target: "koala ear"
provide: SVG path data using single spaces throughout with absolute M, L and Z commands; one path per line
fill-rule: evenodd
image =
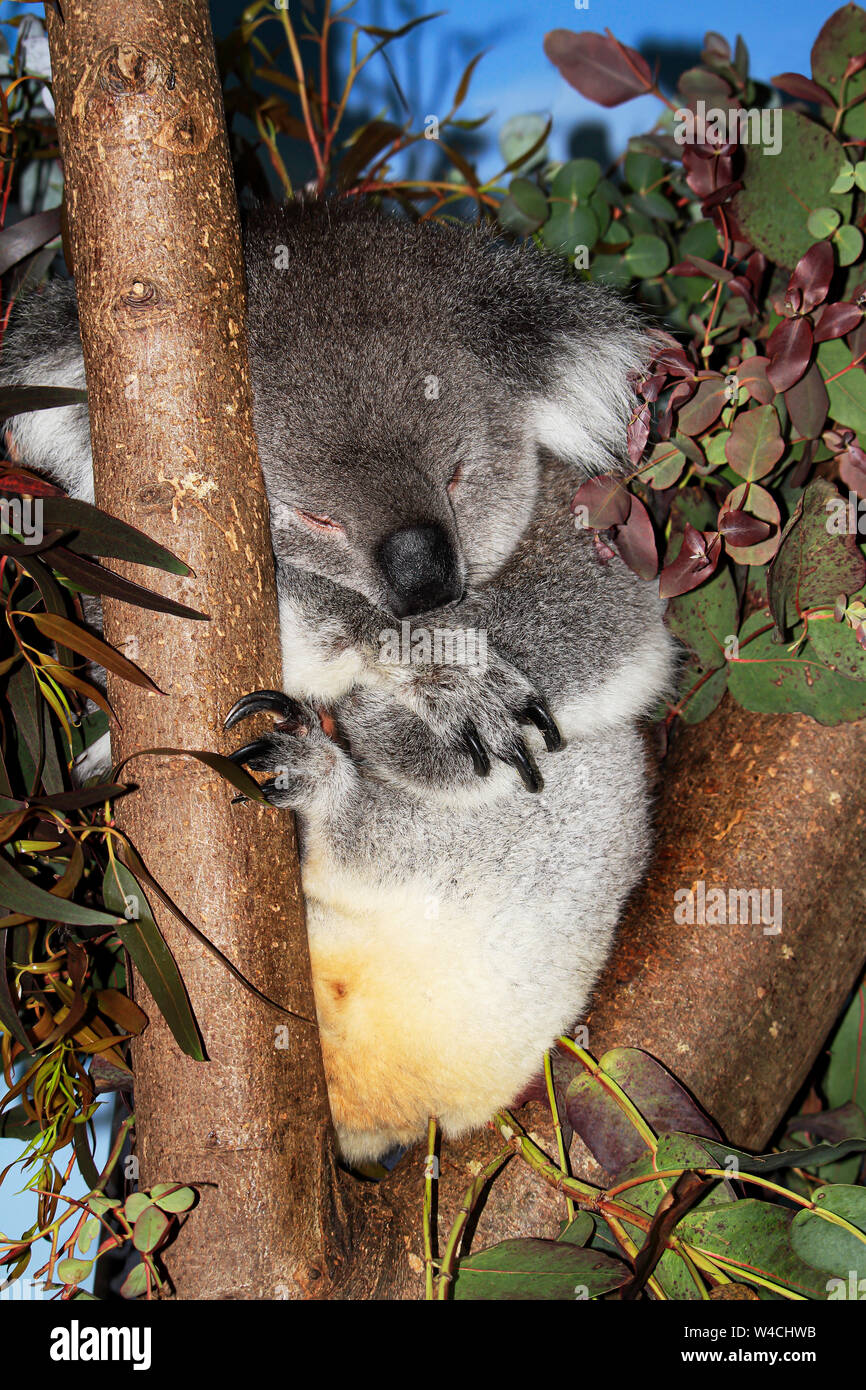
M 568 264 L 552 253 L 540 253 L 533 246 L 514 247 L 493 240 L 479 246 L 471 297 L 477 320 L 467 344 L 524 404 L 529 432 L 534 441 L 586 474 L 624 471 L 627 466 L 627 427 L 638 406 L 636 383 L 645 372 L 651 356 L 651 343 L 635 312 L 610 290 L 580 280 Z
M 639 406 L 635 385 L 646 369 L 650 354 L 650 343 L 624 312 L 619 321 L 609 324 L 579 315 L 571 332 L 567 332 L 551 345 L 543 388 L 530 393 L 529 427 L 537 443 L 587 474 L 624 472 L 628 467 L 627 428 Z

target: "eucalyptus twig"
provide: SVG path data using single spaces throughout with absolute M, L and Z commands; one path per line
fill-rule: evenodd
M 453 1279 L 453 1268 L 459 1243 L 473 1209 L 486 1184 L 512 1155 L 513 1149 L 510 1142 L 505 1148 L 479 1172 L 466 1192 L 463 1203 L 451 1228 L 440 1267 L 437 1297 L 438 1301 L 447 1301 L 449 1286 Z
M 547 1051 L 544 1058 L 544 1070 L 548 1099 L 556 1140 L 561 1169 L 564 1175 L 570 1176 L 570 1174 L 553 1080 L 551 1054 Z M 573 1221 L 577 1210 L 572 1199 L 567 1193 L 565 1197 L 569 1223 Z

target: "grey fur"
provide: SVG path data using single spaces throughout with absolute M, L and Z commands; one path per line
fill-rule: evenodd
M 404 995 L 406 1051 L 396 1061 L 377 1035 L 346 1035 L 345 1046 L 368 1049 L 371 1069 L 389 1073 L 394 1106 L 337 1127 L 348 1158 L 366 1159 L 418 1136 L 431 1112 L 452 1135 L 482 1121 L 521 1090 L 557 1033 L 578 1022 L 610 945 L 622 903 L 646 867 L 651 843 L 646 775 L 638 725 L 670 682 L 672 651 L 655 586 L 640 582 L 618 557 L 602 564 L 590 536 L 575 529 L 568 502 L 586 473 L 622 468 L 626 423 L 634 401 L 630 375 L 646 358 L 645 340 L 630 310 L 553 259 L 502 244 L 487 232 L 384 220 L 364 209 L 300 203 L 256 213 L 248 229 L 249 339 L 259 450 L 272 509 L 287 691 L 301 703 L 295 724 L 266 736 L 248 764 L 274 774 L 273 801 L 298 811 L 312 942 L 329 943 L 357 924 L 330 900 L 321 877 L 368 906 L 370 960 L 377 961 L 377 921 L 397 931 L 395 976 Z M 383 633 L 400 628 L 378 558 L 383 537 L 419 525 L 436 525 L 465 587 L 464 600 L 411 618 L 405 631 L 471 629 L 487 634 L 486 665 L 383 662 Z M 81 367 L 71 290 L 54 286 L 28 303 L 3 352 L 3 381 L 80 383 Z M 86 496 L 89 453 L 82 409 L 18 417 L 10 427 L 25 460 Z M 529 700 L 546 700 L 566 739 L 560 752 L 546 752 L 540 734 L 519 717 Z M 544 786 L 530 795 L 510 763 L 525 741 Z M 477 776 L 464 739 L 470 720 L 493 763 L 487 778 Z M 415 1076 L 414 1037 L 443 1055 L 427 1078 Z M 345 741 L 327 739 L 315 711 L 327 704 Z M 344 530 L 315 530 L 298 512 L 333 518 Z M 454 1062 L 454 1047 L 463 1039 L 478 1061 Z M 344 1089 L 332 1062 L 332 1100 Z M 436 906 L 430 922 L 420 922 L 422 902 Z

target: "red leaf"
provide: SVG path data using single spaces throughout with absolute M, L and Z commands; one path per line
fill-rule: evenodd
M 837 456 L 840 477 L 847 487 L 861 498 L 866 497 L 866 455 L 858 445 L 854 444 Z
M 809 321 L 803 318 L 784 319 L 774 330 L 767 344 L 767 354 L 771 361 L 767 371 L 768 379 L 778 392 L 783 392 L 800 380 L 808 366 L 811 354 L 813 339 L 812 327 Z
M 827 105 L 835 107 L 837 102 L 821 85 L 809 78 L 797 73 L 785 72 L 770 79 L 773 85 L 797 98 L 808 102 Z
M 727 401 L 725 381 L 720 377 L 702 381 L 694 397 L 680 409 L 678 419 L 678 428 L 680 432 L 690 437 L 700 434 L 716 421 Z
M 613 37 L 590 32 L 579 33 L 557 28 L 546 35 L 544 41 L 545 54 L 569 84 L 590 100 L 609 109 L 653 89 L 653 78 L 647 61 L 633 49 L 618 43 Z
M 571 509 L 576 515 L 581 508 L 586 510 L 585 525 L 596 530 L 606 530 L 626 521 L 634 499 L 624 486 L 621 480 L 611 475 L 601 475 L 589 479 L 581 485 L 572 500 Z
M 626 523 L 617 528 L 614 542 L 621 557 L 633 572 L 646 581 L 654 579 L 658 571 L 658 556 L 654 531 L 647 508 L 639 498 L 633 495 L 630 512 Z
M 769 359 L 763 356 L 756 355 L 743 360 L 737 370 L 738 384 L 746 388 L 751 398 L 762 404 L 769 404 L 773 399 L 776 393 L 774 388 L 768 380 L 767 371 Z
M 64 497 L 63 491 L 44 479 L 19 470 L 0 470 L 0 492 L 7 492 L 24 495 L 39 496 Z
M 814 341 L 818 343 L 834 338 L 846 335 L 858 326 L 862 319 L 862 311 L 856 304 L 844 302 L 825 305 L 814 332 Z
M 834 270 L 834 255 L 829 241 L 821 240 L 812 245 L 796 265 L 789 281 L 786 293 L 786 300 L 795 312 L 808 313 L 826 298 Z
M 659 582 L 660 598 L 667 599 L 693 590 L 714 572 L 717 567 L 721 553 L 719 532 L 699 532 L 687 521 L 680 551 L 674 561 L 664 567 Z
M 727 541 L 737 546 L 747 546 L 752 545 L 768 537 L 772 529 L 768 523 L 750 515 L 742 510 L 733 510 L 720 514 L 718 524 L 719 530 Z

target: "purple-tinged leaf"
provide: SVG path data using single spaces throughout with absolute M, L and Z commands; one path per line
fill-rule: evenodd
M 803 438 L 814 439 L 820 434 L 826 419 L 829 406 L 829 396 L 821 373 L 817 363 L 813 363 L 803 377 L 785 392 L 784 398 L 792 424 L 797 433 Z
M 679 411 L 677 419 L 678 432 L 690 437 L 702 434 L 707 429 L 717 420 L 727 402 L 727 390 L 723 376 L 702 380 L 696 393 Z
M 621 557 L 633 572 L 643 579 L 648 581 L 654 578 L 658 572 L 658 556 L 654 531 L 651 519 L 645 506 L 639 498 L 633 495 L 631 508 L 626 522 L 617 527 L 614 539 L 614 543 Z
M 769 536 L 771 529 L 769 524 L 741 510 L 732 510 L 720 515 L 718 526 L 720 532 L 726 541 L 735 546 L 751 546 Z
M 835 266 L 834 256 L 831 244 L 823 240 L 813 244 L 799 260 L 790 278 L 786 292 L 786 299 L 795 313 L 807 313 L 824 301 L 829 290 Z
M 858 327 L 862 320 L 862 311 L 855 303 L 839 302 L 824 306 L 814 332 L 814 341 L 818 343 L 831 339 L 846 335 Z
M 718 532 L 712 531 L 702 532 L 686 522 L 682 545 L 676 559 L 663 568 L 659 582 L 659 593 L 661 598 L 666 599 L 689 592 L 705 581 L 717 568 L 722 549 Z
M 653 89 L 652 73 L 645 59 L 633 49 L 619 43 L 611 36 L 590 32 L 579 33 L 557 28 L 546 35 L 544 41 L 545 54 L 568 83 L 585 97 L 609 109 Z
M 571 502 L 571 511 L 576 515 L 583 508 L 583 524 L 595 530 L 606 530 L 626 521 L 633 501 L 632 494 L 628 492 L 621 480 L 611 475 L 601 475 L 589 479 L 580 486 Z
M 768 379 L 777 392 L 783 392 L 800 380 L 808 366 L 812 350 L 813 336 L 811 323 L 805 318 L 784 319 L 774 330 L 767 343 L 767 354 L 770 360 L 767 370 Z
M 773 85 L 798 99 L 817 104 L 835 107 L 836 103 L 831 94 L 817 82 L 800 74 L 791 72 L 785 72 L 770 79 Z
M 647 1053 L 635 1048 L 616 1048 L 601 1057 L 601 1072 L 579 1075 L 568 1089 L 567 1112 L 573 1127 L 607 1173 L 614 1175 L 647 1152 L 643 1138 L 605 1083 L 607 1076 L 613 1079 L 657 1134 L 683 1132 L 718 1140 L 723 1136 L 676 1079 L 654 1058 Z
M 762 405 L 768 405 L 777 393 L 768 378 L 767 371 L 769 364 L 769 358 L 761 355 L 756 355 L 743 360 L 737 370 L 738 385 L 745 387 L 750 397 Z

